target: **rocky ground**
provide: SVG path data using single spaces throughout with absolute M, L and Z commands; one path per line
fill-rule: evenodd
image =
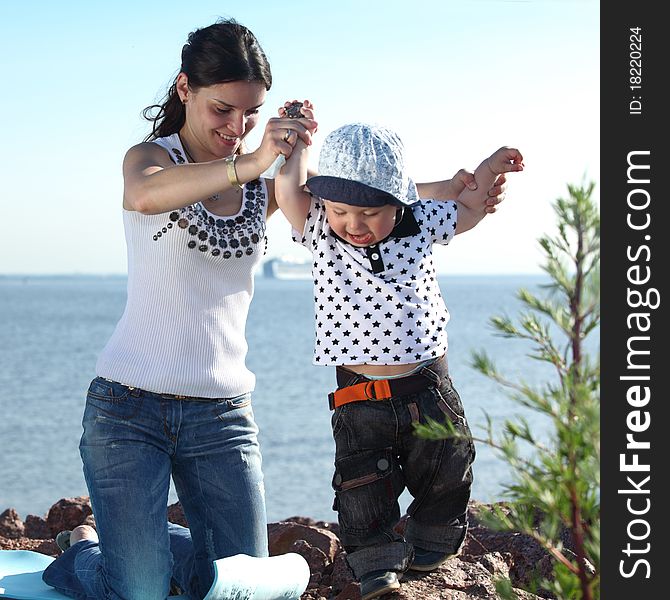
M 486 505 L 472 501 L 469 508 L 470 527 L 461 556 L 448 561 L 433 573 L 421 574 L 405 574 L 399 591 L 385 596 L 383 600 L 442 600 L 497 599 L 493 580 L 503 575 L 510 578 L 521 600 L 552 598 L 549 594 L 538 596 L 524 591 L 534 572 L 549 576 L 552 566 L 551 557 L 528 536 L 516 533 L 498 533 L 483 527 L 477 517 Z M 270 553 L 274 555 L 291 551 L 301 554 L 308 562 L 311 572 L 310 584 L 300 600 L 360 600 L 359 589 L 345 560 L 345 553 L 338 538 L 337 524 L 318 521 L 303 517 L 294 517 L 268 525 Z M 95 525 L 88 497 L 63 498 L 52 506 L 45 517 L 29 515 L 23 521 L 12 507 L 0 514 L 0 549 L 28 549 L 54 557 L 60 552 L 53 539 L 59 531 L 72 528 L 83 523 Z M 169 506 L 170 521 L 187 525 L 179 503 Z M 402 532 L 402 520 L 397 527 Z

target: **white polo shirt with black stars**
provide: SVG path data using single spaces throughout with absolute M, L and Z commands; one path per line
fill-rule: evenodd
M 331 230 L 326 218 L 325 205 L 319 197 L 313 197 L 303 233 L 292 230 L 293 239 L 309 249 L 313 256 L 312 272 L 314 283 L 316 333 L 313 364 L 326 366 L 369 364 L 387 365 L 412 363 L 439 357 L 447 351 L 447 325 L 449 314 L 440 292 L 432 255 L 433 243 L 448 244 L 455 234 L 457 206 L 453 201 L 426 200 L 405 209 L 403 216 L 386 239 L 369 247 L 356 247 L 344 241 Z

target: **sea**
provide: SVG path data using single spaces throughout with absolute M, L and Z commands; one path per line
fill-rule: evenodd
M 125 276 L 79 276 L 0 276 L 0 513 L 11 506 L 24 518 L 29 514 L 44 516 L 51 505 L 61 498 L 87 495 L 78 449 L 86 390 L 93 376 L 96 358 L 123 312 L 126 295 Z M 275 279 L 260 275 L 255 278 L 255 293 L 247 325 L 249 350 L 247 364 L 257 377 L 253 400 L 263 458 L 268 519 L 271 523 L 297 515 L 325 521 L 337 520 L 332 507 L 333 444 L 326 396 L 335 386 L 334 368 L 312 365 L 313 315 L 311 281 Z M 516 293 L 521 287 L 543 295 L 544 275 L 507 275 L 503 276 L 444 276 L 438 280 L 451 316 L 448 328 L 450 371 L 475 437 L 484 437 L 486 420 L 490 418 L 496 433 L 500 433 L 506 419 L 524 416 L 540 439 L 549 437 L 552 429 L 542 417 L 516 403 L 504 388 L 473 369 L 472 352 L 485 351 L 508 380 L 539 385 L 556 379 L 553 368 L 531 357 L 533 349 L 527 342 L 497 336 L 490 324 L 491 316 L 516 316 L 522 307 Z M 503 499 L 504 486 L 511 482 L 509 470 L 500 456 L 485 443 L 477 441 L 472 498 L 486 503 Z M 406 491 L 400 500 L 403 511 L 412 499 Z M 597 338 L 590 341 L 590 352 L 598 352 Z M 172 488 L 169 502 L 178 500 Z

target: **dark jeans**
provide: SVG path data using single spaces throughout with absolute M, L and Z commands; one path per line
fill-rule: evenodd
M 475 450 L 460 398 L 447 372 L 446 360 L 442 358 L 419 371 L 425 377 L 425 387 L 417 392 L 380 401 L 372 400 L 352 402 L 335 409 L 331 420 L 336 449 L 333 483 L 341 540 L 347 551 L 347 559 L 357 578 L 373 570 L 393 570 L 401 572 L 408 568 L 413 555 L 413 546 L 446 553 L 456 552 L 463 542 L 467 527 L 466 513 L 473 478 L 471 467 L 475 457 Z M 447 419 L 453 423 L 457 430 L 467 435 L 466 439 L 427 440 L 416 436 L 414 423 L 425 423 L 428 418 L 442 423 Z M 399 497 L 406 487 L 414 499 L 409 506 L 404 538 L 393 529 L 400 519 Z M 338 367 L 338 384 L 340 388 L 368 380 L 363 376 Z
M 267 556 L 267 529 L 261 458 L 250 394 L 209 400 L 183 399 L 129 387 L 97 377 L 90 383 L 84 415 L 80 451 L 100 541 L 75 543 L 44 570 L 43 581 L 65 594 L 78 599 L 135 600 L 165 600 L 173 576 L 191 599 L 204 598 L 214 579 L 213 560 L 242 553 L 254 556 Z M 191 529 L 167 523 L 168 495 L 171 476 Z

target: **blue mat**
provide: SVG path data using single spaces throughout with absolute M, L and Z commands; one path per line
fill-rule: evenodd
M 215 561 L 215 579 L 205 600 L 230 600 L 234 599 L 255 600 L 298 600 L 307 587 L 310 575 L 309 568 L 304 558 L 295 552 L 266 558 L 257 558 L 244 555 L 238 555 Z M 69 598 L 46 585 L 41 578 L 43 570 L 54 560 L 52 557 L 26 550 L 0 550 L 0 598 L 16 600 L 65 600 Z M 185 600 L 186 596 L 169 596 L 170 600 Z

